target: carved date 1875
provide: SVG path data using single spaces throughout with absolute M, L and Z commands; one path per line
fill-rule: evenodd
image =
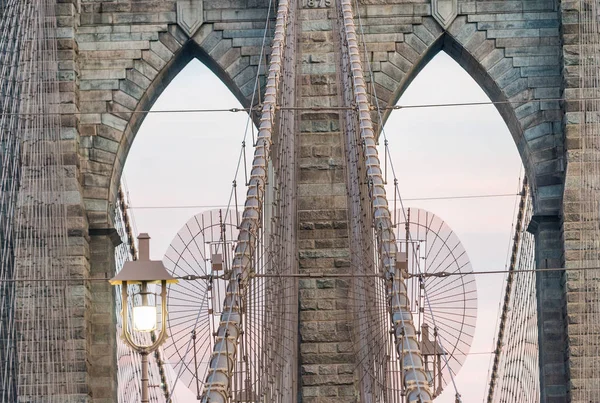
M 307 8 L 327 8 L 331 6 L 332 0 L 304 0 L 304 7 Z

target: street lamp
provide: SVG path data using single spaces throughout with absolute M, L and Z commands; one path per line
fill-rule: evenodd
M 148 380 L 148 354 L 156 350 L 167 338 L 166 328 L 167 316 L 167 283 L 178 283 L 177 279 L 170 275 L 161 261 L 151 261 L 149 257 L 149 243 L 150 237 L 147 233 L 143 233 L 138 236 L 139 260 L 126 262 L 122 270 L 113 278 L 109 280 L 110 284 L 115 286 L 120 285 L 122 296 L 122 309 L 121 313 L 122 323 L 122 333 L 121 337 L 132 349 L 140 354 L 142 358 L 142 403 L 149 403 Z M 145 333 L 153 332 L 157 327 L 157 315 L 156 298 L 150 303 L 148 296 L 153 293 L 148 291 L 148 284 L 161 284 L 161 320 L 162 324 L 160 333 L 153 343 L 149 345 L 141 345 L 136 342 L 128 328 L 128 285 L 140 284 L 140 291 L 133 293 L 133 323 L 134 331 Z

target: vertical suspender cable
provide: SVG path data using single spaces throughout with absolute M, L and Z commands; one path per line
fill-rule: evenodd
M 288 18 L 290 0 L 279 0 L 276 24 L 268 73 L 264 100 L 245 205 L 232 265 L 232 274 L 228 284 L 218 330 L 202 398 L 202 403 L 224 403 L 228 401 L 231 387 L 231 368 L 234 362 L 242 324 L 242 289 L 247 283 L 255 249 L 257 245 L 257 236 L 261 224 L 262 208 L 266 187 L 275 109 L 279 92 L 278 89 L 282 71 L 285 32 Z
M 426 375 L 415 328 L 407 297 L 406 285 L 401 277 L 401 273 L 397 272 L 395 262 L 397 247 L 390 216 L 383 177 L 375 139 L 375 135 L 371 118 L 366 83 L 364 78 L 357 37 L 355 29 L 351 0 L 340 0 L 346 37 L 355 97 L 359 115 L 360 134 L 363 141 L 367 172 L 369 180 L 372 184 L 372 194 L 375 226 L 379 234 L 379 247 L 381 259 L 389 284 L 387 292 L 390 303 L 392 320 L 394 324 L 396 349 L 403 363 L 403 383 L 406 389 L 407 402 L 429 403 L 433 401 Z
M 19 138 L 20 134 L 17 130 L 19 123 L 18 111 L 19 113 L 20 83 L 18 78 L 19 58 L 22 47 L 22 24 L 17 16 L 23 12 L 24 5 L 14 0 L 2 3 L 0 14 L 0 52 L 2 59 L 0 66 L 0 141 L 2 148 L 0 155 L 0 185 L 2 192 L 0 199 L 0 280 L 13 280 L 15 275 L 14 252 L 15 241 L 12 230 L 14 224 L 20 178 Z M 16 343 L 17 334 L 15 319 L 15 285 L 7 282 L 0 284 L 0 402 L 8 402 L 17 400 L 17 385 L 18 373 Z
M 514 240 L 510 262 L 509 271 L 506 282 L 505 292 L 497 338 L 496 348 L 494 352 L 494 358 L 487 399 L 487 403 L 493 403 L 494 391 L 497 383 L 499 363 L 503 345 L 505 342 L 504 338 L 507 321 L 511 293 L 515 276 L 514 271 L 517 267 L 521 242 L 521 236 L 523 232 L 523 227 L 526 223 L 526 212 L 527 200 L 529 196 L 527 177 L 524 177 L 521 199 L 519 205 L 519 209 L 514 232 Z

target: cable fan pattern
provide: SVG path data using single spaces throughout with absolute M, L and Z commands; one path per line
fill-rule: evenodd
M 491 381 L 496 381 L 495 388 L 491 387 L 488 394 L 487 401 L 491 403 L 506 403 L 516 401 L 526 403 L 540 402 L 540 385 L 537 298 L 535 264 L 535 243 L 534 236 L 526 230 L 532 218 L 532 202 L 528 187 L 524 185 L 519 215 L 516 228 L 515 244 L 510 272 L 507 277 L 507 289 L 504 297 L 505 301 L 502 316 L 505 320 L 503 326 L 499 329 L 498 342 L 496 353 L 497 364 L 493 369 Z
M 426 370 L 435 395 L 438 396 L 451 380 L 451 375 L 456 375 L 462 366 L 469 352 L 474 333 L 477 316 L 477 299 L 476 282 L 468 255 L 456 234 L 443 220 L 431 212 L 417 208 L 396 211 L 398 218 L 396 234 L 400 256 L 397 263 L 407 279 L 408 295 L 416 326 L 421 332 L 419 336 L 422 354 L 426 364 Z
M 164 263 L 170 273 L 176 277 L 197 278 L 192 281 L 183 281 L 169 286 L 168 296 L 169 322 L 169 338 L 164 346 L 165 358 L 171 365 L 175 373 L 175 382 L 180 382 L 199 396 L 208 368 L 214 341 L 213 334 L 217 328 L 225 293 L 225 281 L 220 277 L 229 269 L 230 255 L 233 243 L 237 236 L 236 217 L 231 215 L 224 216 L 220 211 L 209 211 L 195 215 L 182 227 L 173 240 L 165 255 Z

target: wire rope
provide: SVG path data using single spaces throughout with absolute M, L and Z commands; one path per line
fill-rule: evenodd
M 257 112 L 261 110 L 261 106 L 260 105 L 250 108 L 218 108 L 212 109 L 208 108 L 190 109 L 156 110 L 123 111 L 118 113 L 125 114 L 149 114 L 194 113 L 243 113 Z M 511 104 L 518 104 L 522 101 L 485 101 L 481 102 L 470 102 L 429 104 L 400 105 L 381 107 L 379 111 L 392 111 L 408 109 L 436 108 L 481 106 Z M 355 110 L 355 107 L 349 106 L 328 106 L 324 107 L 312 106 L 299 106 L 289 107 L 277 106 L 275 110 L 315 111 L 326 111 Z M 600 101 L 600 97 L 596 98 L 592 97 L 585 98 L 546 98 L 542 100 L 529 100 L 528 102 L 534 103 L 539 102 L 595 102 Z M 95 112 L 56 112 L 54 113 L 47 113 L 43 116 L 57 115 L 82 116 L 93 114 Z M 26 113 L 22 112 L 2 112 L 0 115 L 9 116 L 40 116 L 39 112 L 30 112 Z

